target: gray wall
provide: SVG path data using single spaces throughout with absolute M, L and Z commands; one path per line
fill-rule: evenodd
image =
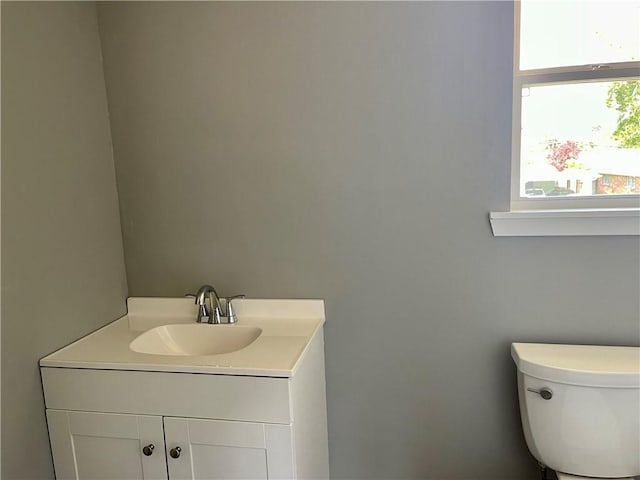
M 493 238 L 487 212 L 508 209 L 509 187 L 513 10 L 511 2 L 341 3 L 99 4 L 99 17 L 112 126 L 129 287 L 132 295 L 179 295 L 209 281 L 225 294 L 241 292 L 258 297 L 323 297 L 327 306 L 326 347 L 331 470 L 334 478 L 533 479 L 538 469 L 526 450 L 520 429 L 514 368 L 508 352 L 511 341 L 574 342 L 633 345 L 639 343 L 639 242 L 637 238 Z
M 112 151 L 95 7 L 92 3 L 2 3 L 2 294 L 2 480 L 53 478 L 40 380 L 37 363 L 41 357 L 121 315 L 125 308 L 126 286 Z

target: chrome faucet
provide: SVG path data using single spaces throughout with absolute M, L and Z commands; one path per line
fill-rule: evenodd
M 196 294 L 195 302 L 198 306 L 198 313 L 196 321 L 199 323 L 206 321 L 209 323 L 214 323 L 219 324 L 221 315 L 220 312 L 220 304 L 218 295 L 214 287 L 209 285 L 202 285 Z M 207 307 L 206 300 L 208 296 L 210 303 L 210 308 Z
M 222 299 L 226 305 L 226 310 L 214 287 L 210 285 L 204 285 L 198 289 L 198 291 L 195 296 L 195 302 L 198 306 L 197 322 L 201 323 L 206 321 L 210 324 L 222 324 L 222 319 L 226 319 L 226 323 L 232 324 L 237 322 L 234 310 L 232 306 L 232 300 L 236 298 L 243 298 L 245 295 L 238 295 L 231 297 Z M 210 307 L 207 306 L 207 296 L 209 300 Z

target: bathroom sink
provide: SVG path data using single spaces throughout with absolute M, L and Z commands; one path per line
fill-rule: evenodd
M 127 301 L 127 314 L 111 323 L 39 361 L 42 367 L 79 369 L 159 372 L 276 377 L 292 377 L 312 340 L 322 336 L 321 330 L 324 323 L 324 304 L 322 300 L 276 299 L 238 299 L 234 301 L 238 323 L 216 325 L 196 323 L 198 307 L 192 298 L 144 298 L 130 297 Z
M 172 324 L 160 326 L 149 330 L 139 336 L 129 344 L 129 348 L 134 351 L 140 353 L 160 355 L 190 356 L 214 355 L 233 352 L 248 346 L 260 336 L 262 329 L 255 327 L 236 325 L 214 325 L 193 323 L 195 324 Z

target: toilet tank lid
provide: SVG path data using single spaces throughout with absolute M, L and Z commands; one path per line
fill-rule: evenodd
M 519 370 L 524 374 L 553 382 L 584 386 L 630 388 L 640 388 L 640 347 L 546 344 L 524 343 L 513 343 L 511 347 L 511 354 Z

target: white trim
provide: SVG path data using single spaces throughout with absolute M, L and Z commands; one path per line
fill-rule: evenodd
M 542 70 L 530 71 L 520 71 L 515 73 L 514 78 L 517 79 L 522 87 L 541 85 L 553 85 L 571 83 L 603 82 L 622 81 L 637 78 L 640 73 L 640 62 L 630 62 L 623 64 L 606 64 L 607 70 L 593 70 L 581 68 L 570 68 L 564 69 L 554 68 Z
M 640 208 L 619 209 L 539 210 L 500 212 L 490 212 L 490 222 L 494 236 L 581 236 L 640 235 Z
M 637 71 L 639 61 L 628 61 L 626 62 L 614 62 L 594 64 L 578 65 L 521 70 L 517 68 L 515 70 L 515 75 L 520 76 L 532 76 L 536 77 L 557 76 L 562 76 L 566 74 L 572 74 L 572 76 L 578 78 L 582 77 L 589 78 L 615 78 L 616 72 L 623 72 L 623 74 L 629 71 Z
M 511 211 L 523 211 L 542 210 L 546 211 L 555 210 L 596 210 L 601 209 L 606 210 L 629 209 L 640 208 L 640 196 L 636 195 L 627 195 L 623 194 L 607 195 L 604 194 L 600 195 L 570 195 L 559 197 L 546 196 L 532 197 L 520 197 L 511 200 Z

